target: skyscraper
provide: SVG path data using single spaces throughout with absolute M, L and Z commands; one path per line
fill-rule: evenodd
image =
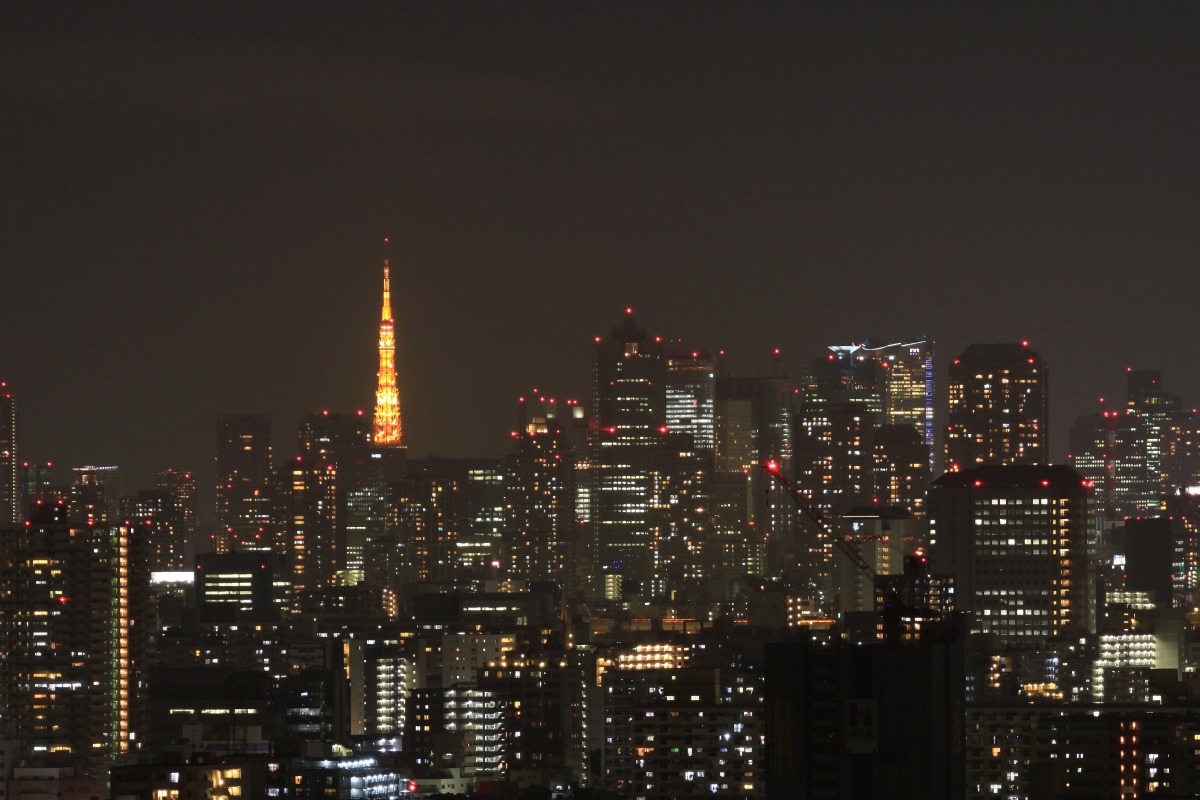
M 20 488 L 18 468 L 17 418 L 16 399 L 5 382 L 0 381 L 0 526 L 20 522 L 22 513 L 20 497 Z
M 505 566 L 507 575 L 530 581 L 552 581 L 569 592 L 573 567 L 573 545 L 575 538 L 574 456 L 563 427 L 558 421 L 556 405 L 545 398 L 521 397 L 521 429 L 513 432 L 514 450 L 504 459 L 504 514 Z
M 712 496 L 713 534 L 710 543 L 711 574 L 720 597 L 733 582 L 744 575 L 791 576 L 798 562 L 795 537 L 795 509 L 791 499 L 778 492 L 768 491 L 771 479 L 758 467 L 773 460 L 788 474 L 792 474 L 793 454 L 794 393 L 791 383 L 783 377 L 732 377 L 723 375 L 716 378 L 716 398 L 714 402 L 715 445 Z
M 1090 597 L 1088 587 L 1089 486 L 1079 473 L 1067 466 L 989 465 L 945 474 L 933 483 L 929 498 L 929 540 L 935 571 L 952 574 L 956 579 L 957 609 L 972 613 L 972 630 L 995 634 L 1003 644 L 1044 646 L 1047 639 L 1088 632 Z
M 403 442 L 400 407 L 395 365 L 395 335 L 391 304 L 389 262 L 385 257 L 383 269 L 383 294 L 380 326 L 378 382 L 374 420 L 374 443 L 379 446 L 401 446 Z
M 217 427 L 217 481 L 216 492 L 219 533 L 218 550 L 229 551 L 237 549 L 269 549 L 274 542 L 271 527 L 273 508 L 272 450 L 270 420 L 266 414 L 225 414 L 219 416 Z
M 594 588 L 619 586 L 636 591 L 650 592 L 654 571 L 654 530 L 659 524 L 655 472 L 666 433 L 666 361 L 661 337 L 651 339 L 635 322 L 629 309 L 621 325 L 614 327 L 609 338 L 596 337 L 593 354 L 592 415 L 589 425 L 590 521 L 594 552 L 592 563 Z
M 298 436 L 298 453 L 303 456 L 335 456 L 338 450 L 345 447 L 370 445 L 372 441 L 372 422 L 363 411 L 351 412 L 332 412 L 327 411 L 308 413 L 301 419 Z
M 197 484 L 195 473 L 189 471 L 169 468 L 157 474 L 156 487 L 170 496 L 175 513 L 183 520 L 183 544 L 185 554 L 195 547 L 195 537 L 198 529 Z
M 949 367 L 949 414 L 944 443 L 946 471 L 953 471 L 991 464 L 1018 464 L 1031 465 L 1048 463 L 1049 423 L 1048 367 L 1026 342 L 1008 344 L 972 344 Z
M 32 512 L 30 524 L 8 529 L 0 538 L 0 708 L 0 716 L 11 724 L 24 752 L 33 756 L 56 754 L 97 775 L 109 759 L 139 747 L 138 733 L 145 731 L 143 672 L 150 634 L 149 591 L 142 532 L 136 526 L 70 523 L 64 504 L 43 504 Z

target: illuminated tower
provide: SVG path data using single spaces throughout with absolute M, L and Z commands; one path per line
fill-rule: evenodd
M 380 328 L 378 383 L 374 421 L 374 444 L 381 446 L 402 446 L 402 432 L 399 399 L 395 367 L 395 337 L 390 295 L 389 261 L 385 257 L 383 271 L 383 292 Z

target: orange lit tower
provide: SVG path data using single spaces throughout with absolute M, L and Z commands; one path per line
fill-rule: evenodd
M 403 442 L 398 389 L 395 368 L 395 337 L 390 295 L 389 261 L 385 256 L 383 270 L 383 295 L 380 327 L 378 384 L 374 417 L 374 444 L 380 446 L 401 446 Z

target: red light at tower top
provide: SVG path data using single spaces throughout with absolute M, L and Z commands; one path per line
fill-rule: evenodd
M 633 311 L 632 307 L 626 307 L 625 311 L 626 315 L 632 315 Z
M 780 466 L 777 461 L 771 460 L 766 463 L 765 467 L 769 472 L 776 473 L 780 472 Z

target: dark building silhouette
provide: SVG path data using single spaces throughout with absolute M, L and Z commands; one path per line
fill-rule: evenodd
M 521 398 L 521 427 L 513 433 L 513 450 L 504 460 L 504 566 L 505 575 L 528 581 L 552 581 L 569 593 L 573 589 L 574 555 L 576 536 L 575 489 L 575 457 L 565 429 L 558 419 L 556 405 L 551 401 Z M 539 409 L 529 409 L 530 405 L 540 405 Z
M 956 800 L 965 796 L 963 734 L 964 725 L 966 644 L 961 625 L 951 620 L 935 633 L 927 629 L 922 639 L 906 642 L 855 644 L 839 639 L 826 643 L 807 640 L 766 645 L 764 693 L 766 796 L 770 800 L 805 800 L 809 798 L 895 800 L 918 797 L 933 800 Z
M 247 549 L 274 549 L 282 552 L 282 541 L 277 541 L 273 525 L 274 514 L 271 429 L 269 417 L 263 414 L 223 414 L 218 417 L 216 459 L 217 474 L 216 505 L 218 531 L 217 550 L 224 551 Z
M 17 405 L 15 396 L 9 389 L 7 383 L 0 381 L 0 526 L 22 522 L 22 515 L 19 476 L 19 463 L 17 433 Z

